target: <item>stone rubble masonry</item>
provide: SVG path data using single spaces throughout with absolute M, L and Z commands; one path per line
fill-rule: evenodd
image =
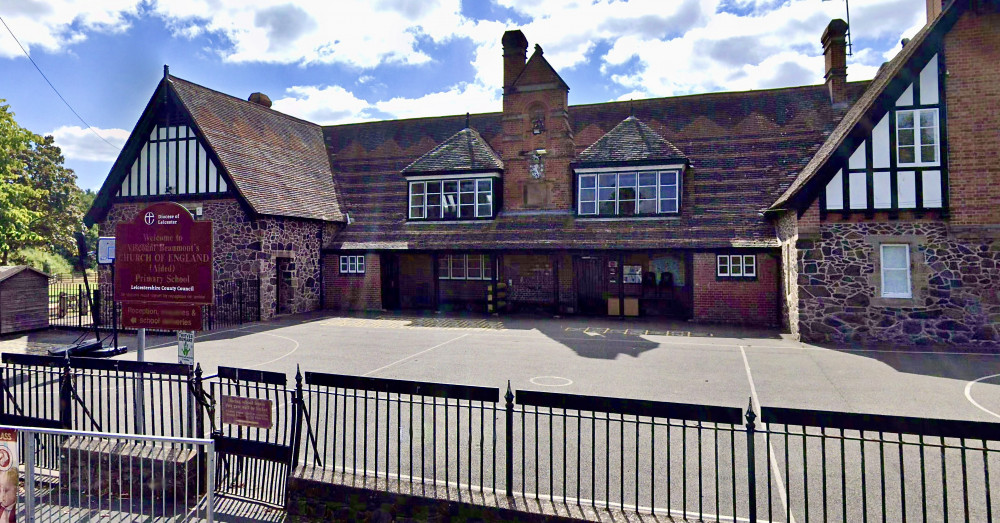
M 778 297 L 780 292 L 778 278 L 778 259 L 775 255 L 764 253 L 756 253 L 756 265 L 757 276 L 756 280 L 742 279 L 719 279 L 716 274 L 716 252 L 697 252 L 693 254 L 694 276 L 694 307 L 693 320 L 701 322 L 708 322 L 774 326 L 778 325 Z M 739 254 L 739 250 L 734 250 L 730 254 Z
M 936 222 L 856 223 L 845 222 L 823 224 L 819 235 L 801 235 L 798 241 L 799 307 L 801 338 L 806 341 L 830 341 L 844 343 L 897 343 L 923 345 L 942 343 L 956 345 L 994 346 L 1000 339 L 1000 295 L 996 284 L 1000 279 L 1000 242 L 986 234 L 949 231 L 949 225 Z M 881 243 L 905 243 L 911 245 L 911 278 L 914 298 L 910 299 L 880 298 L 879 247 Z
M 323 270 L 325 290 L 325 307 L 333 309 L 359 311 L 378 311 L 382 309 L 380 255 L 368 252 L 365 256 L 365 273 L 361 274 L 351 273 L 341 275 L 339 265 L 339 254 L 327 254 L 323 256 Z M 353 255 L 358 253 L 343 253 Z
M 781 261 L 780 266 L 782 273 L 780 280 L 781 304 L 781 327 L 795 337 L 799 337 L 799 303 L 798 270 L 796 246 L 799 232 L 796 223 L 796 214 L 793 210 L 779 217 L 775 222 L 777 236 L 781 245 Z
M 244 210 L 235 199 L 204 200 L 196 204 L 204 209 L 202 219 L 213 222 L 213 255 L 214 277 L 216 281 L 260 278 L 261 320 L 267 320 L 275 315 L 277 278 L 276 258 L 291 258 L 290 268 L 293 272 L 290 312 L 297 313 L 312 311 L 320 307 L 321 280 L 319 259 L 321 222 L 279 217 L 262 217 L 255 219 Z M 119 223 L 132 220 L 150 202 L 114 203 L 105 219 L 98 224 L 101 236 L 114 236 L 115 226 Z M 102 282 L 110 282 L 110 271 L 102 270 L 99 276 Z M 193 202 L 182 202 L 190 207 Z

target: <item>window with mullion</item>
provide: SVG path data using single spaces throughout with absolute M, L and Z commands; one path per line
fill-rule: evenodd
M 409 218 L 413 220 L 460 219 L 488 218 L 493 216 L 494 209 L 493 200 L 493 182 L 492 178 L 482 179 L 470 179 L 409 182 Z
M 426 184 L 423 182 L 411 182 L 409 186 L 410 190 L 409 217 L 412 219 L 419 219 L 427 217 L 426 213 Z
M 896 139 L 897 161 L 899 165 L 935 165 L 939 164 L 938 143 L 938 109 L 917 109 L 915 110 L 900 110 L 896 112 Z
M 493 214 L 493 179 L 480 179 L 476 181 L 476 199 L 477 203 L 476 214 L 477 217 L 491 217 Z
M 675 171 L 665 171 L 659 172 L 637 172 L 582 174 L 578 176 L 577 211 L 579 215 L 622 216 L 668 214 L 678 213 L 679 207 L 679 173 Z

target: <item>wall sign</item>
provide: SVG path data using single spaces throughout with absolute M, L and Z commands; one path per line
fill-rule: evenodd
M 623 268 L 623 281 L 627 284 L 642 284 L 642 265 L 625 265 Z
M 221 395 L 220 407 L 222 423 L 267 429 L 272 427 L 272 400 L 270 400 Z
M 146 328 L 164 330 L 197 331 L 203 329 L 201 305 L 145 302 L 134 302 L 124 301 L 122 305 L 122 328 Z
M 113 264 L 115 259 L 115 246 L 116 242 L 114 237 L 99 237 L 97 245 L 97 258 L 98 264 L 105 265 Z
M 115 258 L 115 280 L 117 299 L 123 301 L 162 302 L 192 304 L 213 304 L 212 225 L 209 221 L 195 221 L 188 210 L 175 202 L 153 203 L 139 212 L 134 222 L 118 224 L 116 228 L 116 249 L 121 254 Z
M 177 331 L 178 341 L 178 363 L 194 366 L 194 347 L 195 335 L 194 331 Z

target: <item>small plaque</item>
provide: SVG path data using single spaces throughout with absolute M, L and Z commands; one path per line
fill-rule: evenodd
M 272 428 L 272 400 L 270 400 L 221 395 L 221 417 L 223 423 L 266 429 Z
M 104 265 L 109 265 L 114 263 L 115 257 L 115 237 L 99 237 L 97 245 L 97 259 L 99 264 Z
M 194 365 L 194 347 L 195 335 L 194 331 L 178 331 L 178 363 L 189 365 Z

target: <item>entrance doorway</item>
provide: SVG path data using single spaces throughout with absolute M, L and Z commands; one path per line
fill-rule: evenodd
M 381 274 L 381 286 L 382 308 L 389 310 L 395 310 L 400 308 L 399 269 L 399 256 L 392 254 L 380 254 Z
M 577 288 L 578 309 L 581 314 L 596 315 L 603 315 L 607 312 L 605 280 L 603 276 L 603 258 L 594 256 L 579 256 L 574 259 L 574 269 Z
M 291 258 L 283 257 L 278 257 L 276 260 L 276 314 L 287 314 L 292 312 L 294 267 Z

